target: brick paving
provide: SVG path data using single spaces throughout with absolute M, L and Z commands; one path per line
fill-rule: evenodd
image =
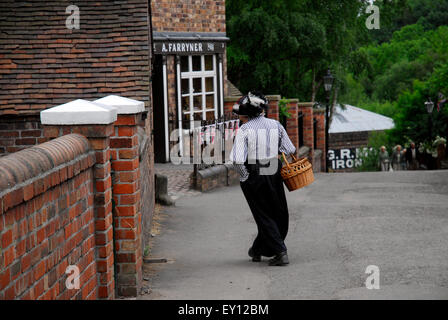
M 168 180 L 168 195 L 170 196 L 175 200 L 187 196 L 195 196 L 201 194 L 201 192 L 190 188 L 190 176 L 193 172 L 193 165 L 175 165 L 171 163 L 164 164 L 156 163 L 154 167 L 155 167 L 155 173 L 167 176 Z

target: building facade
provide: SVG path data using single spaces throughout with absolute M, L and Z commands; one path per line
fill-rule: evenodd
M 374 132 L 379 132 L 390 129 L 394 127 L 394 123 L 391 118 L 349 105 L 336 105 L 332 121 L 330 125 L 329 134 L 329 151 L 328 158 L 330 171 L 339 172 L 350 172 L 355 171 L 357 167 L 361 164 L 361 156 L 366 153 L 370 135 Z
M 2 32 L 0 40 L 0 154 L 11 153 L 45 141 L 39 119 L 40 111 L 78 98 L 95 99 L 114 94 L 144 101 L 147 109 L 151 115 L 150 92 L 150 49 L 149 45 L 150 31 L 148 20 L 148 0 L 133 0 L 119 3 L 108 1 L 95 2 L 86 0 L 76 1 L 77 12 L 68 7 L 73 3 L 69 1 L 34 1 L 30 3 L 6 0 L 0 2 L 0 28 Z M 71 18 L 78 13 L 80 29 L 70 29 Z
M 154 160 L 152 130 L 151 71 L 152 50 L 150 16 L 150 0 L 102 1 L 81 0 L 77 1 L 24 1 L 2 0 L 0 4 L 0 156 L 2 161 L 0 175 L 0 238 L 9 237 L 10 241 L 0 243 L 0 299 L 26 299 L 32 291 L 31 299 L 102 298 L 113 298 L 115 294 L 122 295 L 137 295 L 141 284 L 141 258 L 149 236 L 148 230 L 154 208 Z M 69 121 L 58 128 L 44 128 L 40 119 L 41 111 L 71 102 L 84 108 L 92 101 L 111 95 L 131 98 L 144 106 L 137 114 L 124 109 L 115 122 L 100 126 L 91 125 L 76 127 Z M 92 241 L 93 253 L 86 276 L 94 278 L 86 288 L 69 297 L 64 293 L 65 261 L 75 262 L 84 248 L 71 246 L 77 241 Z M 74 175 L 85 169 L 81 176 L 70 182 L 65 174 L 54 175 L 33 190 L 33 174 L 51 174 L 63 157 L 69 165 L 73 156 L 91 156 L 94 151 L 94 156 L 87 165 L 86 161 L 74 167 Z M 73 151 L 59 146 L 69 140 L 57 138 L 70 133 L 81 134 L 88 139 L 90 146 Z M 65 219 L 68 212 L 85 210 L 87 216 L 74 222 L 70 212 L 70 225 L 58 225 L 57 219 Z M 48 217 L 41 225 L 27 224 L 28 218 L 33 221 L 35 215 Z M 62 198 L 70 187 L 79 198 L 71 197 L 68 206 Z M 47 292 L 40 291 L 44 278 L 52 283 Z M 81 232 L 82 222 L 90 223 L 88 229 Z M 23 185 L 28 186 L 25 196 L 19 188 Z M 81 189 L 76 187 L 83 181 L 84 194 L 80 195 Z M 55 200 L 49 217 L 46 213 L 53 204 L 48 198 Z M 36 156 L 36 150 L 43 150 L 44 156 Z M 82 205 L 73 204 L 72 199 L 79 200 Z M 96 233 L 87 236 L 93 226 Z M 23 264 L 32 256 L 32 264 Z M 60 281 L 54 282 L 56 272 Z M 45 276 L 35 279 L 37 273 Z M 10 220 L 15 216 L 23 220 Z M 59 181 L 62 189 L 57 191 Z M 36 233 L 40 241 L 35 242 Z M 23 225 L 34 226 L 27 229 Z
M 194 121 L 214 120 L 224 114 L 224 98 L 227 94 L 226 75 L 226 42 L 230 39 L 226 38 L 225 1 L 208 1 L 190 0 L 174 2 L 168 0 L 152 1 L 152 18 L 154 49 L 155 58 L 153 80 L 154 118 L 154 148 L 157 162 L 167 162 L 170 158 L 170 149 L 177 142 L 173 141 L 183 132 L 174 133 L 177 128 L 189 129 L 194 127 Z

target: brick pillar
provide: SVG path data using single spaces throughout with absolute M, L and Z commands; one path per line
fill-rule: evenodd
M 139 143 L 137 131 L 144 110 L 144 103 L 139 101 L 117 96 L 109 96 L 95 101 L 93 103 L 117 109 L 117 120 L 115 124 L 115 131 L 110 140 L 112 175 L 112 181 L 114 208 L 113 212 L 115 229 L 115 248 L 117 283 L 118 294 L 122 296 L 137 296 L 142 284 L 142 267 L 143 261 L 142 238 L 142 220 L 140 199 L 141 195 L 139 153 Z
M 234 104 L 242 97 L 236 97 L 232 96 L 230 97 L 224 97 L 224 114 L 228 114 L 233 112 L 233 108 Z
M 288 108 L 288 112 L 289 112 L 291 116 L 287 120 L 287 126 L 286 124 L 287 133 L 290 139 L 296 148 L 297 150 L 299 147 L 299 142 L 298 121 L 298 100 L 296 99 L 289 99 L 289 102 L 287 106 Z
M 306 102 L 299 102 L 298 105 L 299 112 L 301 111 L 303 114 L 303 132 L 304 138 L 303 136 L 304 145 L 310 148 L 310 156 L 314 155 L 313 154 L 314 145 L 313 120 L 313 107 L 314 103 Z
M 41 121 L 44 126 L 44 135 L 48 138 L 54 138 L 71 133 L 81 134 L 88 138 L 91 148 L 95 151 L 96 163 L 94 167 L 94 200 L 95 222 L 95 239 L 97 258 L 98 281 L 99 285 L 98 298 L 103 299 L 114 299 L 115 295 L 113 238 L 112 199 L 110 153 L 110 137 L 114 131 L 114 122 L 116 118 L 116 111 L 102 108 L 88 101 L 82 100 L 76 100 L 41 112 Z
M 325 146 L 325 109 L 314 109 L 313 112 L 314 113 L 314 117 L 317 121 L 317 143 L 316 148 L 322 150 L 322 154 L 321 161 L 322 167 L 321 169 L 324 173 L 326 169 L 326 164 L 325 157 L 326 153 Z
M 278 95 L 270 95 L 272 96 L 267 96 L 265 97 L 269 100 L 268 117 L 269 118 L 274 119 L 278 121 L 279 119 L 279 100 L 282 98 Z

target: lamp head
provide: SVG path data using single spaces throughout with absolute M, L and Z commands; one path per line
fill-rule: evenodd
M 326 92 L 330 92 L 331 91 L 334 79 L 334 78 L 331 73 L 330 69 L 328 67 L 327 74 L 323 77 L 324 81 L 324 87 Z
M 433 103 L 430 97 L 428 100 L 428 101 L 425 102 L 425 106 L 427 110 L 427 111 L 430 115 L 433 111 L 434 105 L 434 101 Z

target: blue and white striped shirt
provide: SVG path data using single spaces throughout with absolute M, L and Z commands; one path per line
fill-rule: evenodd
M 251 119 L 240 127 L 237 132 L 232 150 L 230 156 L 230 160 L 232 161 L 235 168 L 240 173 L 240 181 L 244 182 L 249 177 L 249 173 L 244 165 L 247 159 L 249 163 L 254 163 L 258 160 L 266 160 L 274 158 L 282 152 L 289 154 L 295 153 L 296 149 L 287 134 L 283 126 L 277 120 L 266 118 L 262 115 Z

